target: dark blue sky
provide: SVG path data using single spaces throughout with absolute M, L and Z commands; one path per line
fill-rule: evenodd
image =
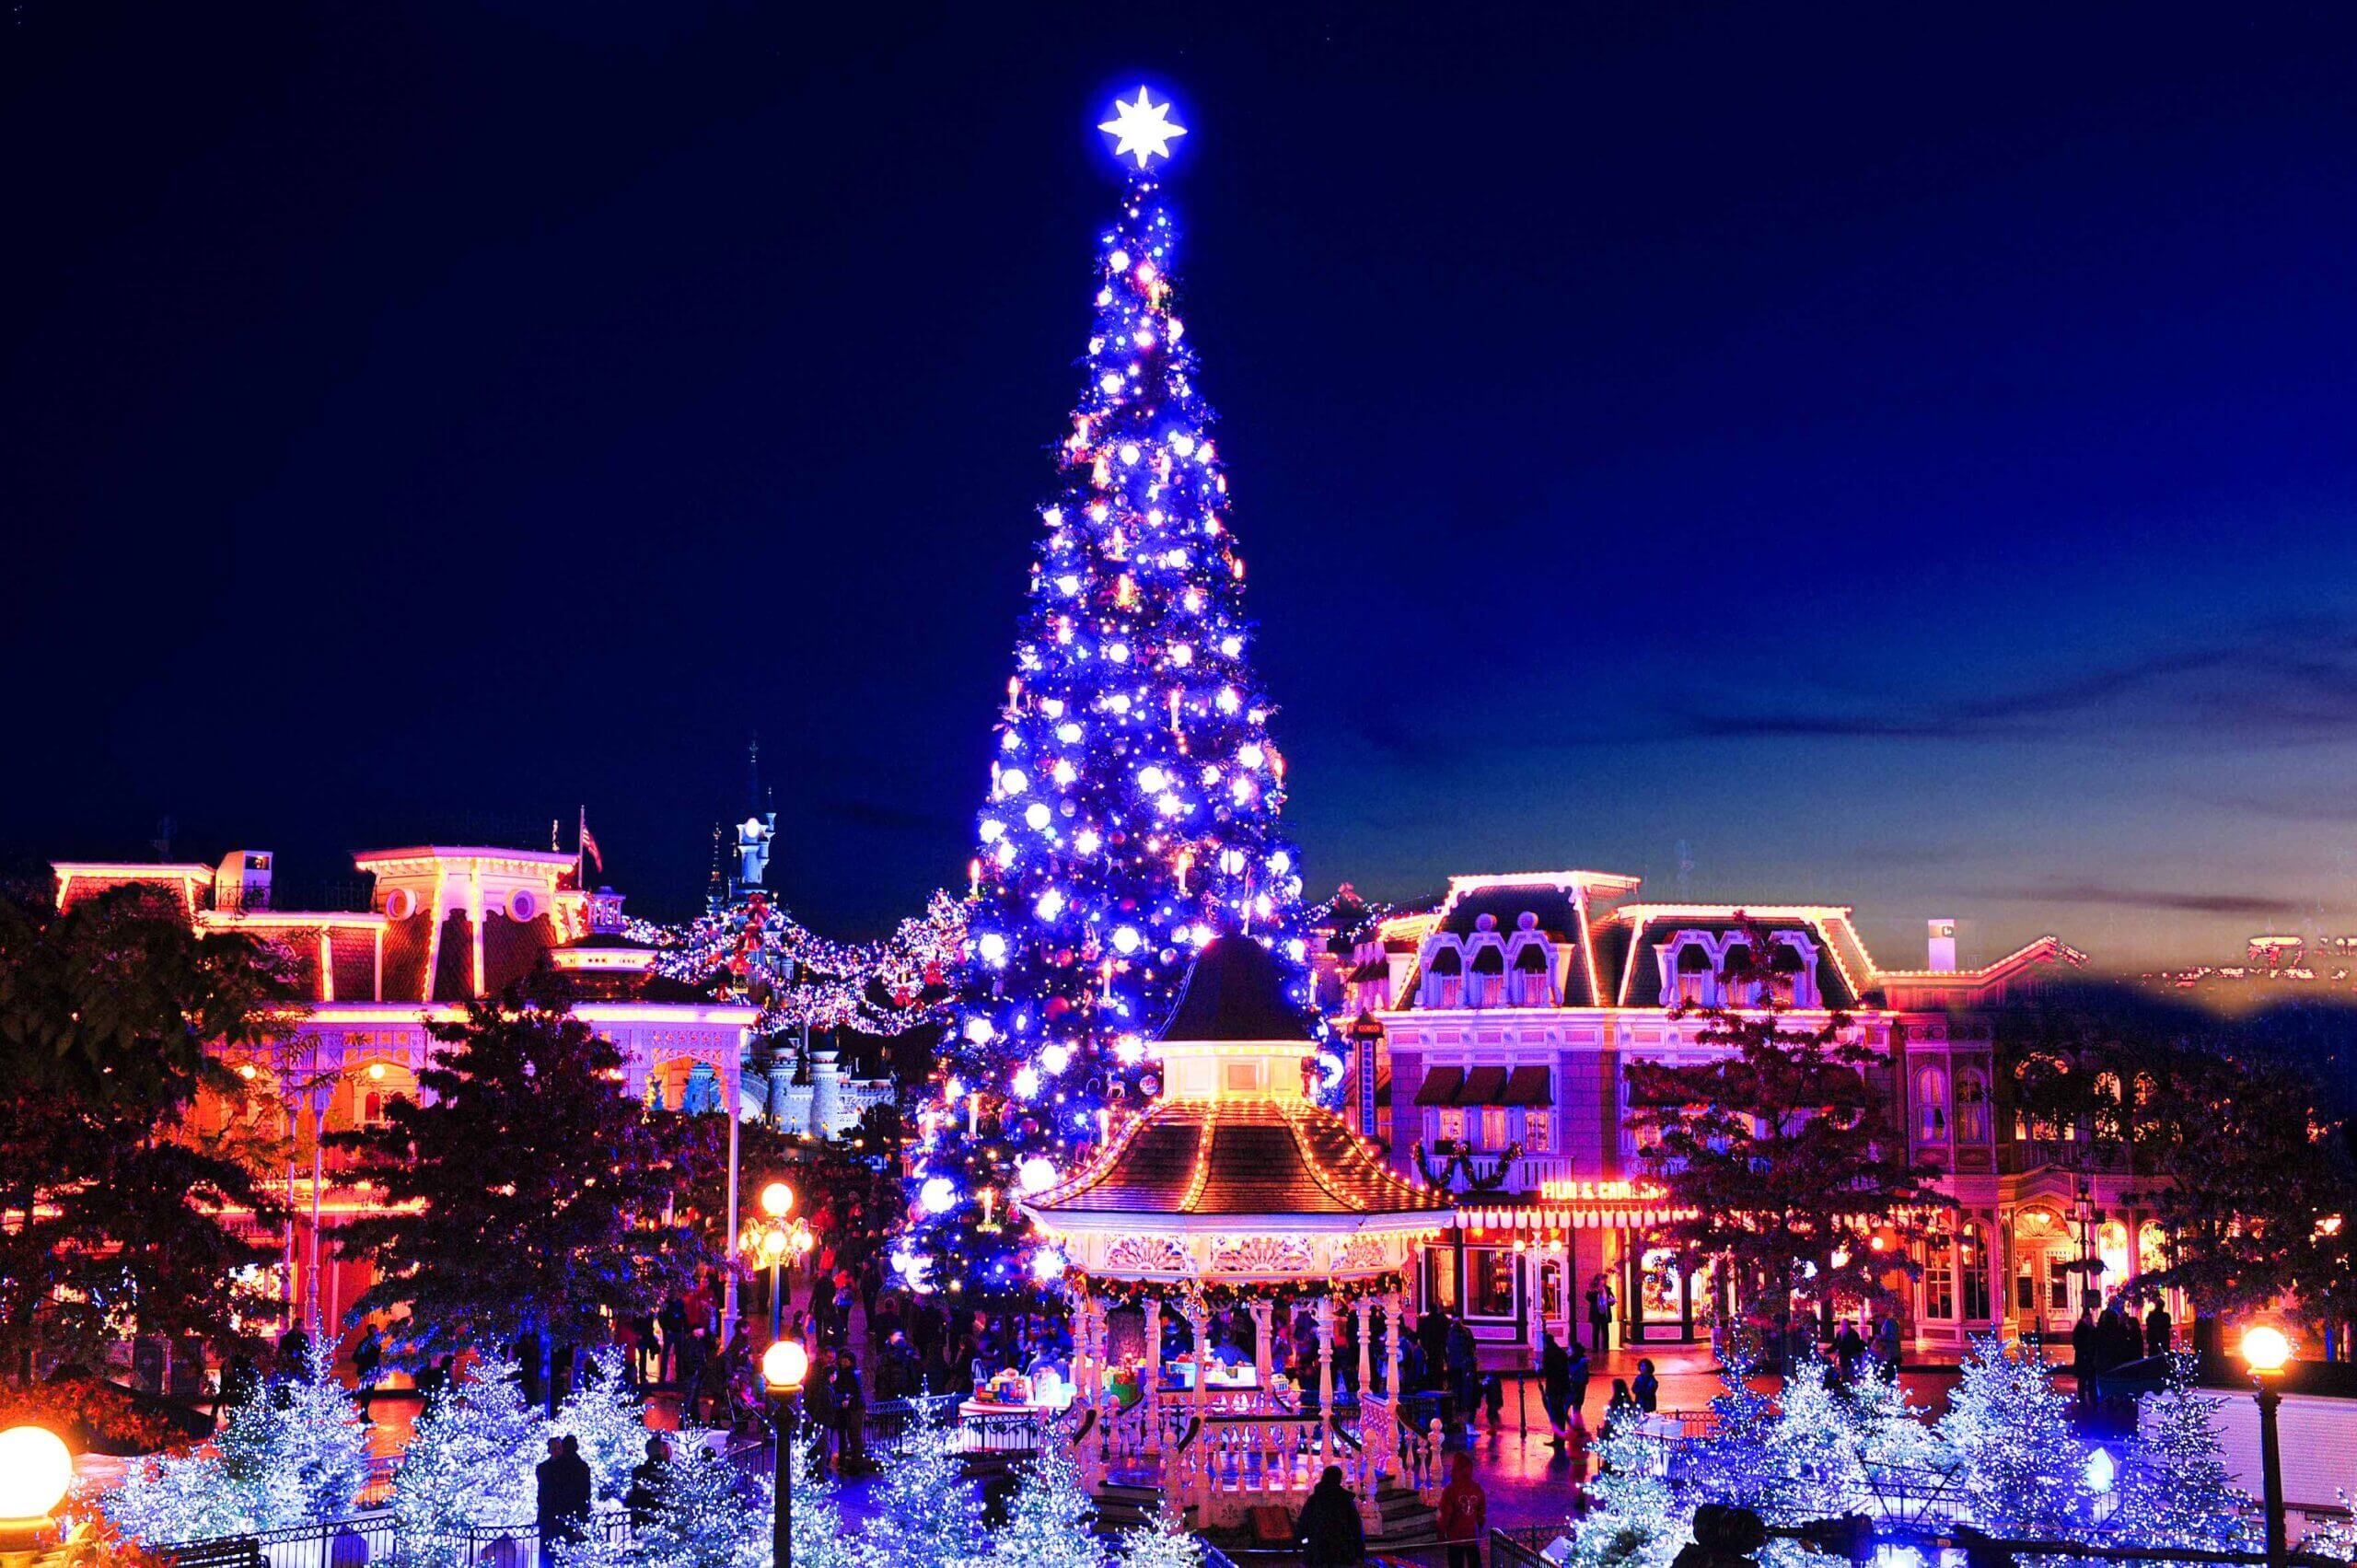
M 961 872 L 1049 459 L 1077 384 L 1095 225 L 1115 189 L 1093 127 L 1113 88 L 1150 79 L 1180 103 L 1181 285 L 1225 452 L 1310 882 L 1406 896 L 1457 872 L 1586 866 L 1634 872 L 1700 897 L 1852 901 L 1888 962 L 1918 961 L 1923 916 L 1962 915 L 1970 956 L 2050 928 L 2115 964 L 2234 951 L 2246 930 L 2357 926 L 2357 29 L 2334 7 L 2051 6 L 1929 16 L 1920 7 L 1529 6 L 1551 20 L 1468 19 L 1452 7 L 963 7 L 964 20 L 692 3 L 166 7 L 24 0 L 3 20 L 9 287 L 0 319 L 0 505 L 14 758 L 0 774 L 0 847 L 11 857 L 135 853 L 167 813 L 187 854 L 275 846 L 295 878 L 344 876 L 351 849 L 589 810 L 620 883 L 654 912 L 691 902 L 757 727 L 784 819 L 777 880 L 806 918 L 847 934 L 877 927 Z

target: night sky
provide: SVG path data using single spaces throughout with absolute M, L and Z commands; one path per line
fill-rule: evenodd
M 1225 453 L 1311 892 L 1431 893 L 1452 873 L 1586 867 L 1643 874 L 1655 896 L 1852 902 L 1886 963 L 1920 964 L 1925 916 L 1962 916 L 1968 961 L 2051 929 L 2113 966 L 2237 954 L 2248 931 L 2357 928 L 2357 27 L 2336 6 L 1928 8 L 1572 6 L 1557 20 L 1467 20 L 1468 7 L 966 6 L 951 26 L 885 8 L 690 4 L 157 5 L 20 0 L 0 17 L 6 308 L 0 311 L 0 505 L 11 754 L 0 772 L 0 848 L 13 870 L 55 856 L 138 856 L 168 815 L 176 858 L 273 847 L 294 883 L 348 877 L 353 849 L 456 837 L 538 842 L 582 804 L 634 910 L 679 913 L 701 897 L 714 819 L 740 810 L 746 735 L 758 729 L 783 824 L 774 883 L 821 930 L 867 935 L 962 877 L 1050 458 L 1078 386 L 1096 226 L 1119 188 L 1095 127 L 1114 90 L 1149 81 L 1178 101 L 1179 286 Z

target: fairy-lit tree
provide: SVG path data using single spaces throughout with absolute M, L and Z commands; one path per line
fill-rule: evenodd
M 917 1157 L 915 1230 L 905 1251 L 924 1277 L 986 1289 L 1012 1283 L 1021 1227 L 1005 1224 L 1013 1199 L 1052 1180 L 1099 1132 L 1098 1110 L 1137 1096 L 1150 1069 L 1143 1042 L 1167 1013 L 1191 954 L 1214 934 L 1242 928 L 1272 942 L 1307 1006 L 1296 853 L 1278 833 L 1285 763 L 1268 729 L 1272 709 L 1253 671 L 1227 483 L 1173 279 L 1178 228 L 1151 167 L 1183 132 L 1143 92 L 1109 123 L 1135 166 L 1098 243 L 1085 389 L 1059 448 L 1063 487 L 1046 506 L 1012 672 L 995 730 L 971 880 L 967 969 L 956 1019 L 935 1072 L 930 1137 Z

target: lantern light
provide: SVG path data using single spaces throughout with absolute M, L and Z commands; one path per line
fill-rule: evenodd
M 807 1376 L 808 1365 L 807 1353 L 800 1343 L 792 1340 L 782 1339 L 772 1342 L 764 1352 L 761 1362 L 764 1381 L 772 1390 L 789 1393 L 800 1389 Z
M 2289 1340 L 2278 1328 L 2260 1324 L 2247 1330 L 2240 1342 L 2241 1354 L 2253 1372 L 2263 1376 L 2277 1374 L 2291 1359 L 2293 1348 Z
M 63 1501 L 74 1479 L 73 1458 L 63 1439 L 41 1426 L 20 1425 L 0 1433 L 0 1522 L 29 1524 L 45 1519 Z

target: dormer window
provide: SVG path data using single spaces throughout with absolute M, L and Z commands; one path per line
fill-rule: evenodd
M 1470 982 L 1468 989 L 1469 1005 L 1479 1008 L 1502 1005 L 1504 1001 L 1504 958 L 1503 949 L 1492 942 L 1477 948 L 1472 956 Z
M 1679 1006 L 1702 1006 L 1713 1002 L 1713 978 L 1711 954 L 1705 946 L 1698 941 L 1682 945 L 1676 953 L 1672 1005 Z
M 1464 983 L 1462 953 L 1452 944 L 1435 946 L 1430 955 L 1428 975 L 1423 987 L 1425 1006 L 1454 1008 L 1462 1005 Z
M 1553 1006 L 1559 1004 L 1552 981 L 1550 950 L 1545 942 L 1533 940 L 1523 944 L 1515 954 L 1513 963 L 1515 1001 L 1520 1005 L 1529 1007 Z

